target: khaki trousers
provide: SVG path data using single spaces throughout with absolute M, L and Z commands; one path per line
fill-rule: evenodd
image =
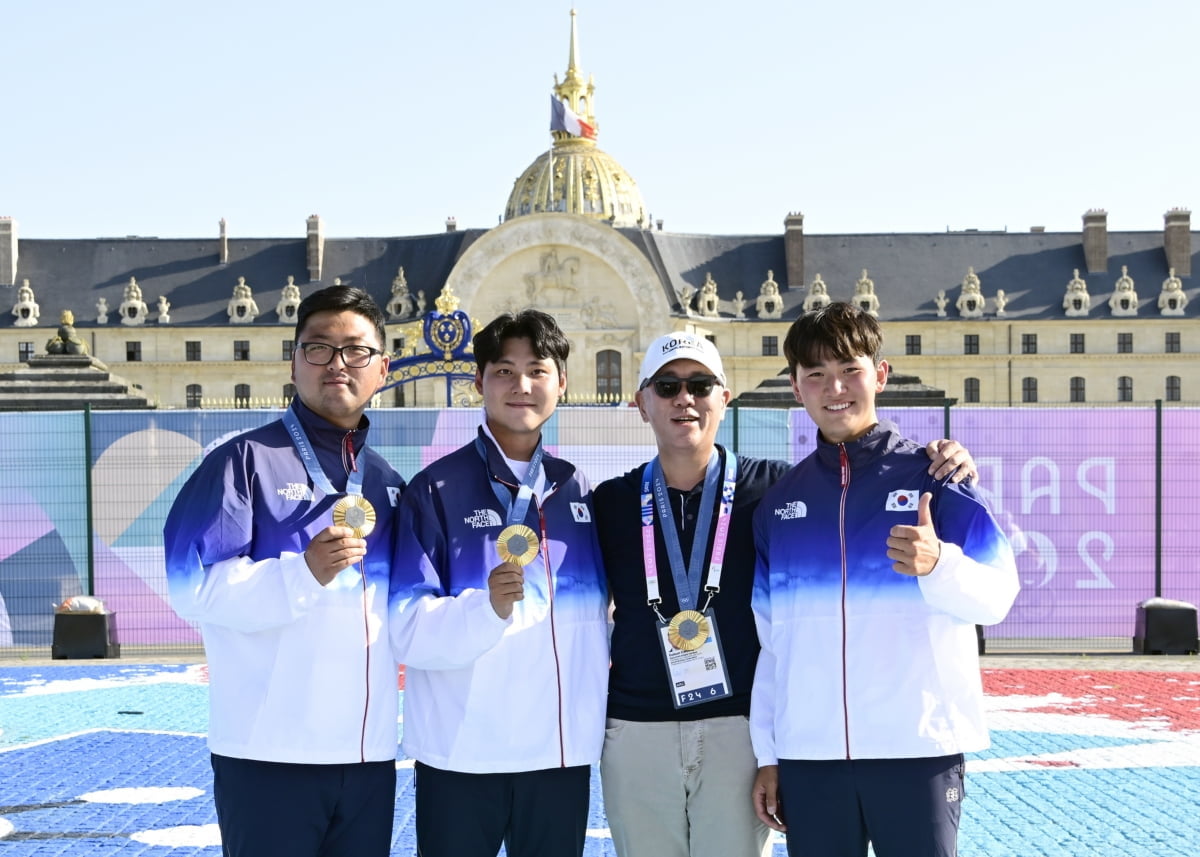
M 756 857 L 771 853 L 768 828 L 757 820 L 750 795 L 757 768 L 750 741 L 747 717 L 733 716 L 685 722 L 634 722 L 609 718 L 601 763 L 601 776 L 605 808 L 618 857 Z

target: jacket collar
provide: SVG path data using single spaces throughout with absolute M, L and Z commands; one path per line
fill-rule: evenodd
M 865 434 L 855 440 L 844 443 L 831 443 L 818 433 L 817 454 L 819 461 L 824 465 L 836 468 L 840 465 L 841 450 L 844 449 L 852 467 L 859 465 L 892 451 L 903 439 L 898 426 L 890 420 L 881 420 Z

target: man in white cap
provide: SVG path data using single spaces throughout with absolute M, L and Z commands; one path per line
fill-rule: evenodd
M 755 558 L 751 518 L 764 491 L 791 468 L 788 463 L 732 455 L 715 443 L 717 431 L 731 397 L 720 354 L 711 341 L 696 333 L 680 332 L 658 337 L 645 352 L 635 399 L 642 417 L 655 432 L 657 458 L 596 487 L 594 509 L 614 608 L 606 735 L 601 765 L 604 802 L 615 847 L 620 857 L 755 857 L 770 850 L 768 829 L 756 816 L 750 797 L 757 769 L 748 729 L 751 685 L 759 647 L 750 604 Z M 974 469 L 968 454 L 956 442 L 930 444 L 931 472 L 941 477 L 957 469 L 963 478 Z

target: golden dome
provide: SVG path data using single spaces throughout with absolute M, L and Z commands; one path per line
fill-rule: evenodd
M 524 215 L 548 212 L 572 213 L 607 222 L 617 227 L 650 227 L 645 205 L 636 183 L 615 159 L 597 147 L 594 138 L 598 127 L 594 113 L 594 80 L 584 82 L 577 65 L 576 12 L 572 10 L 570 51 L 567 71 L 561 84 L 556 75 L 552 107 L 581 121 L 585 136 L 576 136 L 565 130 L 552 130 L 553 143 L 549 151 L 538 156 L 516 181 L 505 208 L 504 221 Z
M 505 210 L 505 221 L 523 215 L 544 212 L 563 212 L 584 215 L 598 220 L 607 221 L 618 227 L 649 227 L 644 201 L 636 183 L 615 159 L 595 146 L 594 141 L 581 138 L 555 141 L 550 152 L 539 156 L 516 181 Z

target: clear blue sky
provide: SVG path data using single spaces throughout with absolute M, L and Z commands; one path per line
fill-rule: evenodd
M 809 232 L 916 232 L 963 228 L 1077 231 L 1088 208 L 1107 208 L 1110 229 L 1161 230 L 1163 212 L 1178 206 L 1200 211 L 1200 115 L 1195 106 L 1200 5 L 1192 0 L 1010 0 L 1004 3 L 765 0 L 577 0 L 581 67 L 596 78 L 599 144 L 637 180 L 650 212 L 674 232 L 737 234 L 779 233 L 787 211 L 802 211 Z M 515 179 L 549 144 L 547 95 L 567 61 L 571 0 L 431 2 L 209 0 L 205 2 L 30 0 L 0 6 L 6 57 L 0 124 L 0 214 L 15 217 L 24 239 L 112 236 L 210 237 L 225 216 L 232 237 L 301 237 L 308 214 L 321 213 L 329 237 L 439 233 L 451 214 L 462 228 L 495 225 Z

